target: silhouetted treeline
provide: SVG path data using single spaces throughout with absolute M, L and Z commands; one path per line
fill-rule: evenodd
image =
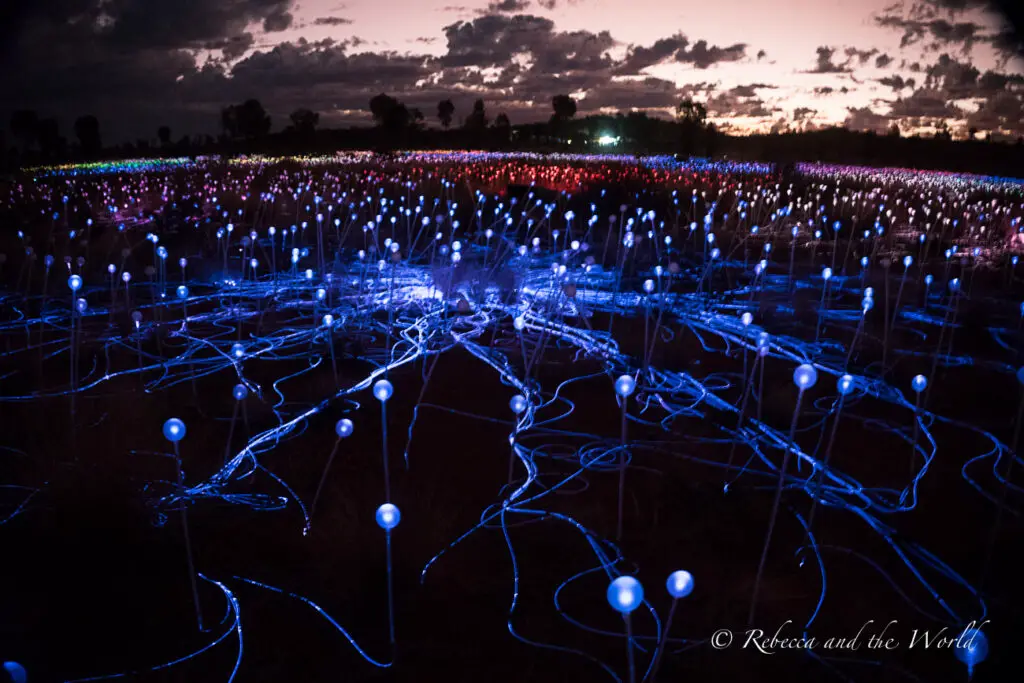
M 382 92 L 368 102 L 367 110 L 376 125 L 347 128 L 319 128 L 320 114 L 304 107 L 291 113 L 283 130 L 271 134 L 272 118 L 255 98 L 221 109 L 219 135 L 185 136 L 174 140 L 170 126 L 157 127 L 154 138 L 103 148 L 100 123 L 93 115 L 83 115 L 74 122 L 72 142 L 61 135 L 56 119 L 42 117 L 30 110 L 16 111 L 9 122 L 10 136 L 0 136 L 0 162 L 8 170 L 21 166 L 111 158 L 248 154 L 330 154 L 338 150 L 464 149 L 663 154 L 774 162 L 783 165 L 801 161 L 880 166 L 896 166 L 1016 176 L 1024 175 L 1024 140 L 1010 143 L 976 139 L 976 130 L 969 140 L 953 140 L 947 128 L 929 137 L 901 137 L 897 128 L 886 135 L 851 131 L 838 127 L 808 132 L 738 136 L 723 134 L 709 122 L 703 106 L 688 99 L 679 103 L 674 120 L 650 116 L 643 112 L 576 118 L 576 102 L 567 95 L 554 95 L 549 121 L 515 125 L 502 110 L 492 116 L 484 100 L 476 100 L 469 111 L 459 113 L 450 99 L 441 100 L 428 118 L 424 112 Z

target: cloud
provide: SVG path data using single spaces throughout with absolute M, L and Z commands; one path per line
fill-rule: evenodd
M 909 88 L 914 88 L 916 84 L 915 79 L 911 78 L 907 79 L 903 79 L 900 75 L 892 75 L 894 76 L 885 77 L 877 80 L 879 83 L 893 89 L 895 91 L 900 91 Z
M 875 67 L 880 69 L 885 68 L 891 65 L 893 61 L 894 61 L 892 57 L 887 54 L 881 54 L 876 57 L 875 62 Z
M 336 26 L 349 25 L 353 23 L 352 20 L 346 18 L 340 17 L 326 16 L 328 17 L 319 17 L 314 20 L 314 25 L 325 26 Z
M 845 65 L 835 64 L 832 60 L 837 48 L 825 46 L 819 46 L 816 50 L 817 55 L 815 68 L 811 69 L 809 73 L 827 74 L 828 73 L 849 73 L 849 69 Z
M 635 74 L 648 67 L 670 61 L 691 65 L 698 69 L 706 69 L 718 63 L 739 61 L 746 56 L 747 44 L 738 43 L 725 47 L 710 44 L 705 40 L 699 40 L 691 45 L 688 38 L 680 32 L 675 35 L 659 39 L 649 46 L 630 46 L 623 62 L 618 68 L 618 73 Z
M 525 11 L 530 6 L 530 0 L 495 0 L 488 4 L 487 9 L 480 11 L 484 13 L 517 13 Z
M 853 130 L 862 130 L 878 132 L 886 132 L 892 123 L 892 118 L 885 114 L 878 113 L 867 107 L 858 107 L 856 108 L 848 108 L 848 114 L 844 122 L 844 127 Z

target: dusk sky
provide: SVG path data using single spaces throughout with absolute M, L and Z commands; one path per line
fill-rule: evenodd
M 1024 134 L 1024 67 L 1018 42 L 986 0 L 783 0 L 759 3 L 749 0 L 444 0 L 440 1 L 360 0 L 5 0 L 0 12 L 1 93 L 0 122 L 7 123 L 14 108 L 29 108 L 58 119 L 65 136 L 78 114 L 96 114 L 107 142 L 155 136 L 156 126 L 170 124 L 175 135 L 218 132 L 221 107 L 253 97 L 262 101 L 280 130 L 292 110 L 305 106 L 321 113 L 321 126 L 369 123 L 367 102 L 382 91 L 423 110 L 429 125 L 436 125 L 436 102 L 450 96 L 460 120 L 475 98 L 484 98 L 491 117 L 504 110 L 514 123 L 547 119 L 553 94 L 569 93 L 579 100 L 579 115 L 640 109 L 665 117 L 684 96 L 706 103 L 711 119 L 729 133 L 844 124 L 851 128 L 885 130 L 895 122 L 906 132 L 931 129 L 942 119 L 956 132 L 971 126 L 1014 136 Z

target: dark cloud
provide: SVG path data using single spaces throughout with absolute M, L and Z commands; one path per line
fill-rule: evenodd
M 631 46 L 623 62 L 618 68 L 618 73 L 635 74 L 648 67 L 668 61 L 689 64 L 699 69 L 706 69 L 717 63 L 739 61 L 745 57 L 747 45 L 742 42 L 725 47 L 714 45 L 709 46 L 706 40 L 699 40 L 691 45 L 687 37 L 680 32 L 672 36 L 655 41 L 651 46 Z
M 879 83 L 893 89 L 895 91 L 901 91 L 910 88 L 914 88 L 916 84 L 915 79 L 911 78 L 907 79 L 903 79 L 900 75 L 892 75 L 894 76 L 885 77 L 878 80 Z
M 854 47 L 850 47 L 844 50 L 849 62 L 855 60 L 862 66 L 866 64 L 873 57 L 879 53 L 879 49 L 875 48 L 868 50 L 861 50 Z
M 314 25 L 329 26 L 336 26 L 349 25 L 353 23 L 352 20 L 345 18 L 328 16 L 330 17 L 319 17 L 314 20 Z
M 847 117 L 844 123 L 844 127 L 853 130 L 862 130 L 878 132 L 880 133 L 888 130 L 892 123 L 892 118 L 885 114 L 877 113 L 868 107 L 860 107 L 858 108 L 849 108 Z
M 494 0 L 489 4 L 485 10 L 482 10 L 483 13 L 517 13 L 525 11 L 530 6 L 530 0 Z
M 875 62 L 875 67 L 880 69 L 885 68 L 892 64 L 893 58 L 886 54 L 881 54 L 876 57 Z
M 816 50 L 817 54 L 815 67 L 809 72 L 822 74 L 833 73 L 849 73 L 850 70 L 843 64 L 835 64 L 832 60 L 837 48 L 825 46 L 819 46 Z
M 738 86 L 710 97 L 705 104 L 709 116 L 720 118 L 742 117 L 763 118 L 771 116 L 775 110 L 769 107 L 766 102 L 754 94 L 758 84 L 747 86 Z

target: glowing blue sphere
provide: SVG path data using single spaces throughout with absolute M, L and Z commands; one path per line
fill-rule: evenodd
M 340 438 L 346 438 L 353 433 L 354 426 L 351 420 L 347 418 L 343 418 L 338 420 L 335 426 L 336 435 Z
M 906 255 L 903 260 L 903 264 L 905 268 L 909 268 L 912 264 L 913 263 L 913 259 L 911 255 Z
M 748 326 L 752 323 L 753 317 L 750 312 L 744 312 L 741 316 L 741 321 L 744 326 Z
M 513 321 L 514 328 L 518 331 L 522 331 L 524 329 L 526 322 L 525 317 L 521 316 L 516 316 Z
M 627 397 L 631 395 L 635 389 L 635 381 L 630 375 L 621 375 L 615 382 L 614 388 L 617 395 L 621 397 Z
M 73 292 L 77 292 L 81 288 L 82 284 L 82 279 L 79 275 L 75 274 L 70 276 L 67 282 L 68 286 Z
M 837 389 L 840 395 L 845 396 L 849 395 L 855 387 L 855 381 L 854 377 L 848 374 L 844 374 L 837 380 Z
M 375 383 L 372 390 L 374 397 L 383 403 L 389 400 L 393 393 L 393 386 L 388 380 L 382 379 Z
M 83 314 L 87 311 L 88 307 L 87 301 L 83 298 L 78 298 L 75 303 L 75 308 L 79 314 Z
M 171 418 L 164 423 L 163 428 L 163 434 L 167 440 L 173 443 L 181 440 L 186 435 L 186 426 L 179 418 Z
M 968 676 L 973 674 L 974 666 L 986 659 L 989 648 L 987 638 L 979 629 L 966 629 L 957 641 L 954 651 L 956 658 L 968 667 Z
M 797 387 L 803 390 L 814 386 L 817 379 L 817 374 L 815 368 L 809 364 L 800 364 L 793 373 L 793 380 Z
M 183 285 L 179 285 L 176 290 L 176 293 L 179 299 L 186 299 L 189 295 L 189 291 L 187 286 Z
M 653 292 L 655 287 L 655 283 L 652 279 L 648 279 L 644 281 L 643 286 L 644 291 L 649 294 Z
M 131 276 L 130 272 L 126 271 L 124 272 L 123 272 L 121 277 L 123 281 L 126 285 L 130 281 L 132 276 Z
M 913 378 L 911 385 L 913 390 L 917 393 L 921 393 L 927 386 L 927 380 L 925 376 L 919 374 Z
M 377 524 L 383 529 L 389 531 L 396 527 L 399 523 L 401 518 L 401 514 L 397 506 L 390 503 L 385 503 L 377 509 L 375 517 Z
M 693 591 L 694 585 L 694 581 L 692 575 L 688 572 L 684 570 L 678 570 L 669 575 L 666 584 L 667 589 L 669 593 L 674 599 L 678 599 L 686 597 Z
M 833 273 L 831 268 L 825 267 L 822 272 L 822 277 L 826 282 L 831 278 Z
M 244 346 L 240 343 L 234 343 L 231 348 L 231 355 L 237 359 L 241 359 L 245 354 L 245 350 Z
M 7 673 L 13 683 L 27 683 L 28 679 L 26 669 L 21 665 L 16 662 L 11 661 L 3 662 L 3 668 Z
M 518 415 L 525 411 L 528 405 L 528 403 L 525 397 L 519 394 L 517 394 L 510 399 L 509 406 L 514 414 Z
M 868 257 L 865 256 L 860 259 L 860 264 L 862 268 L 866 268 L 868 265 L 869 261 Z
M 630 576 L 620 576 L 609 584 L 606 595 L 609 603 L 614 609 L 624 614 L 628 614 L 635 610 L 642 602 L 644 593 L 642 585 L 634 578 Z
M 933 283 L 934 279 L 933 275 L 929 274 L 925 276 L 924 280 L 926 285 L 929 286 Z
M 233 387 L 232 394 L 235 399 L 239 401 L 243 400 L 247 397 L 248 393 L 248 388 L 244 384 L 240 383 Z

